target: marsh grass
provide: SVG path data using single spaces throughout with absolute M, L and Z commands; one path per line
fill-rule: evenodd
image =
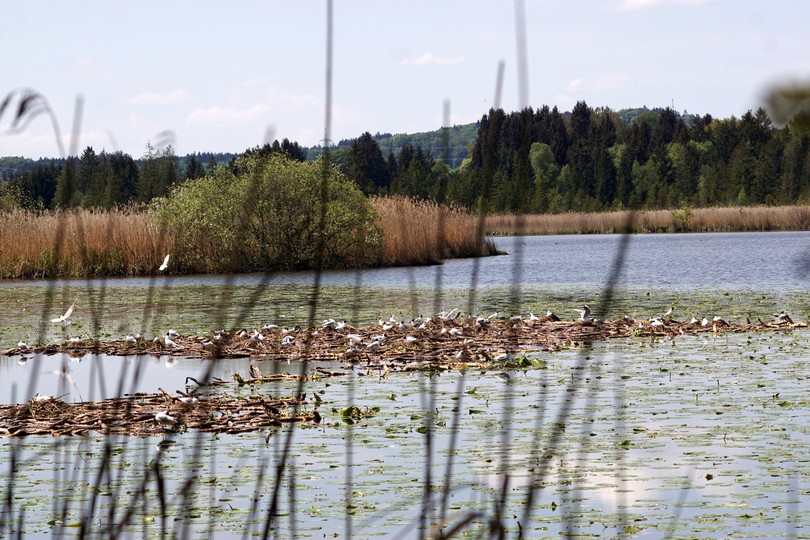
M 107 211 L 84 210 L 37 213 L 17 209 L 0 214 L 0 275 L 5 278 L 32 278 L 98 276 L 142 275 L 155 272 L 166 253 L 171 251 L 173 246 L 170 238 L 165 238 L 151 223 L 146 213 L 134 206 Z
M 636 213 L 633 232 L 638 233 L 673 232 L 710 232 L 806 230 L 810 229 L 810 206 L 797 206 L 775 207 L 734 207 L 644 211 Z M 588 213 L 572 212 L 561 214 L 526 215 L 518 217 L 513 215 L 495 215 L 487 217 L 486 228 L 487 234 L 504 235 L 522 234 L 528 235 L 581 234 L 622 233 L 631 211 Z
M 383 244 L 379 261 L 383 266 L 433 264 L 449 258 L 493 255 L 496 251 L 494 245 L 490 240 L 478 237 L 476 233 L 477 217 L 459 208 L 442 206 L 433 202 L 412 200 L 406 197 L 376 197 L 371 200 L 377 214 L 377 224 L 383 232 Z
M 150 213 L 142 207 L 132 206 L 108 210 L 85 210 L 36 213 L 19 209 L 0 213 L 0 275 L 4 278 L 34 278 L 149 275 L 156 273 L 166 253 L 173 253 L 172 273 L 206 273 L 206 268 L 188 262 L 195 260 L 180 253 L 171 236 L 162 232 Z M 475 216 L 456 208 L 448 208 L 431 202 L 415 201 L 404 197 L 378 198 L 371 200 L 377 214 L 376 223 L 383 233 L 382 244 L 372 264 L 385 266 L 436 264 L 447 258 L 495 254 L 493 242 L 476 236 Z M 236 273 L 242 270 L 237 266 L 229 269 Z

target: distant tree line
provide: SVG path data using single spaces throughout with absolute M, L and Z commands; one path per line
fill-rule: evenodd
M 620 209 L 655 209 L 691 206 L 796 204 L 810 201 L 810 126 L 802 112 L 784 127 L 775 127 L 764 110 L 748 111 L 741 118 L 715 119 L 708 115 L 681 114 L 671 109 L 627 109 L 615 112 L 608 108 L 592 108 L 580 100 L 569 114 L 547 106 L 510 113 L 492 109 L 476 123 L 412 135 L 364 134 L 330 147 L 330 162 L 366 194 L 398 194 L 492 212 L 550 213 Z M 213 175 L 219 166 L 241 175 L 239 155 L 260 158 L 281 154 L 294 161 L 310 161 L 324 153 L 324 147 L 306 148 L 286 139 L 248 149 L 241 154 L 191 154 L 179 158 L 172 147 L 156 148 L 149 143 L 139 160 L 121 152 L 97 154 L 90 146 L 79 156 L 66 159 L 33 161 L 20 158 L 0 158 L 0 209 L 16 206 L 33 209 L 88 207 L 106 208 L 132 202 L 145 203 L 167 194 L 176 183 Z
M 568 211 L 596 211 L 631 208 L 654 209 L 693 206 L 783 204 L 810 201 L 810 135 L 801 122 L 792 122 L 782 128 L 775 127 L 764 110 L 748 111 L 740 118 L 714 119 L 709 115 L 683 115 L 669 108 L 656 110 L 633 110 L 629 122 L 609 108 L 592 109 L 584 102 L 578 102 L 571 113 L 561 113 L 555 108 L 528 109 L 508 114 L 501 110 L 491 110 L 479 121 L 476 138 L 461 166 L 451 170 L 431 152 L 405 144 L 397 158 L 392 151 L 384 161 L 377 141 L 367 133 L 353 141 L 337 164 L 367 193 L 397 193 L 496 212 L 554 213 Z

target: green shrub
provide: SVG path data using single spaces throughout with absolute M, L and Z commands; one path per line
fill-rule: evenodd
M 322 162 L 297 162 L 280 155 L 261 156 L 251 155 L 240 157 L 234 170 L 245 171 L 235 175 L 222 167 L 212 176 L 186 182 L 174 188 L 168 196 L 154 201 L 150 208 L 157 224 L 173 237 L 176 263 L 181 269 L 194 272 L 221 272 L 312 269 L 321 264 L 325 268 L 357 267 L 370 264 L 379 259 L 380 233 L 374 224 L 374 209 L 356 186 L 333 169 L 328 172 L 326 187 L 326 206 L 322 209 Z M 318 246 L 323 246 L 322 260 L 318 259 Z

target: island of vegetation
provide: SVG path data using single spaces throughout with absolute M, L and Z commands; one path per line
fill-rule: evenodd
M 781 127 L 775 126 L 763 108 L 724 120 L 669 109 L 610 110 L 578 102 L 570 113 L 545 106 L 511 113 L 491 109 L 476 123 L 412 135 L 364 134 L 328 148 L 305 148 L 286 139 L 235 154 L 194 153 L 180 158 L 171 146 L 156 148 L 149 144 L 141 158 L 85 148 L 81 155 L 60 159 L 0 158 L 0 276 L 7 278 L 153 274 L 167 253 L 173 254 L 169 273 L 235 272 L 430 264 L 452 257 L 488 255 L 495 251 L 485 234 L 556 234 L 560 233 L 761 230 L 807 230 L 810 224 L 810 131 L 805 111 Z

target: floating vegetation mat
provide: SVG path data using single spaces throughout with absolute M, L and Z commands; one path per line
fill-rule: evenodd
M 325 321 L 321 329 L 282 329 L 273 327 L 217 333 L 211 336 L 169 336 L 151 341 L 89 341 L 13 349 L 4 354 L 44 353 L 81 355 L 100 351 L 114 355 L 148 354 L 211 358 L 244 357 L 294 361 L 340 361 L 351 365 L 362 364 L 386 379 L 390 372 L 459 369 L 542 368 L 545 363 L 525 353 L 578 348 L 590 343 L 611 338 L 668 338 L 682 335 L 736 332 L 786 331 L 807 327 L 807 323 L 737 323 L 715 320 L 707 324 L 661 320 L 641 322 L 626 318 L 610 321 L 560 321 L 551 316 L 540 319 L 435 318 L 407 324 L 390 321 L 357 329 L 334 321 Z M 350 372 L 317 367 L 302 375 L 277 374 L 264 376 L 254 363 L 248 375 L 233 373 L 233 382 L 217 378 L 200 381 L 188 376 L 184 392 L 139 393 L 95 402 L 66 403 L 53 396 L 37 396 L 24 404 L 0 405 L 0 436 L 17 437 L 32 435 L 85 435 L 90 432 L 146 436 L 193 429 L 208 432 L 233 434 L 260 430 L 287 422 L 320 422 L 319 397 L 315 394 L 313 413 L 303 413 L 299 407 L 307 405 L 306 394 L 291 398 L 273 398 L 258 392 L 262 383 L 283 380 L 301 381 L 301 376 L 311 379 L 346 375 Z M 252 391 L 251 395 L 212 394 L 217 388 L 229 385 Z
M 292 422 L 312 422 L 320 419 L 318 414 L 299 410 L 306 402 L 306 395 L 295 398 L 271 398 L 265 395 L 236 396 L 223 393 L 199 398 L 185 393 L 178 395 L 162 391 L 154 394 L 140 393 L 94 402 L 66 403 L 53 396 L 38 396 L 26 403 L 17 405 L 0 405 L 0 436 L 21 437 L 32 435 L 49 435 L 53 436 L 86 435 L 93 431 L 105 434 L 152 436 L 194 429 L 206 432 L 235 434 L 273 427 Z M 265 380 L 298 379 L 292 375 L 262 377 Z M 214 386 L 227 383 L 216 379 L 205 386 Z
M 491 320 L 483 317 L 432 318 L 408 323 L 385 321 L 364 327 L 353 327 L 327 320 L 319 329 L 281 328 L 271 325 L 250 330 L 219 331 L 207 336 L 191 335 L 187 336 L 173 335 L 146 340 L 139 336 L 128 336 L 129 340 L 79 340 L 56 344 L 17 347 L 1 352 L 5 355 L 25 355 L 29 353 L 83 355 L 92 353 L 122 356 L 151 354 L 193 358 L 259 358 L 291 361 L 312 360 L 368 362 L 424 365 L 437 363 L 451 365 L 467 361 L 491 361 L 527 348 L 550 351 L 580 347 L 588 343 L 614 338 L 639 337 L 668 337 L 704 333 L 753 332 L 769 330 L 783 331 L 807 327 L 807 322 L 757 323 L 727 322 L 723 320 L 690 323 L 671 320 L 641 321 L 628 318 L 593 322 L 561 321 L 552 315 L 532 320 L 517 318 Z

